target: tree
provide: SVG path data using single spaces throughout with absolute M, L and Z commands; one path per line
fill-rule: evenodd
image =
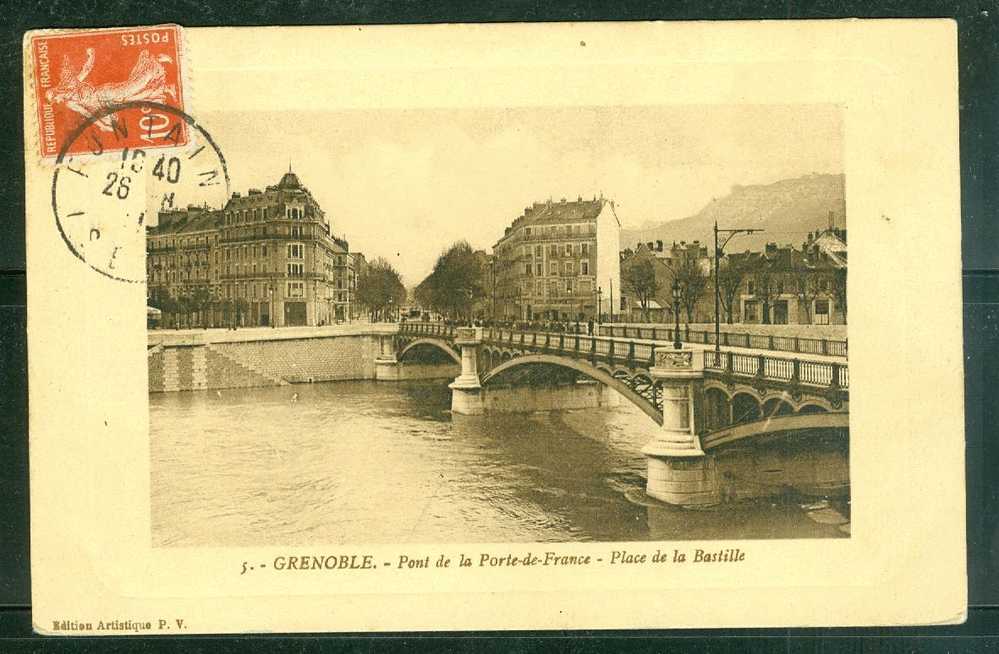
M 198 313 L 199 322 L 202 327 L 207 326 L 205 311 L 213 300 L 212 295 L 210 290 L 204 286 L 198 286 L 193 292 L 190 298 L 191 307 Z
M 844 323 L 847 321 L 847 268 L 837 268 L 832 278 L 832 290 L 838 305 L 843 313 Z
M 367 309 L 373 321 L 387 319 L 393 308 L 397 308 L 406 301 L 407 292 L 399 274 L 387 260 L 379 257 L 372 261 L 367 267 L 364 273 L 358 278 L 356 286 L 356 301 Z
M 726 315 L 727 324 L 732 324 L 736 303 L 736 297 L 746 275 L 749 267 L 747 262 L 740 258 L 734 259 L 729 256 L 719 262 L 718 279 L 719 300 Z
M 460 241 L 453 244 L 439 256 L 432 272 L 420 284 L 416 290 L 416 296 L 422 305 L 431 307 L 436 311 L 452 319 L 469 318 L 475 302 L 485 297 L 484 278 L 484 261 L 472 249 L 466 241 Z
M 754 288 L 754 295 L 762 303 L 762 313 L 761 322 L 764 324 L 770 324 L 771 320 L 770 312 L 771 304 L 776 297 L 776 280 L 775 275 L 770 268 L 770 262 L 764 259 L 759 261 L 756 269 L 753 273 Z
M 638 299 L 642 310 L 643 321 L 649 321 L 649 301 L 654 298 L 659 288 L 658 281 L 656 277 L 654 265 L 652 261 L 647 258 L 626 267 L 624 277 L 624 283 Z
M 680 302 L 686 314 L 688 326 L 693 320 L 694 310 L 697 302 L 704 293 L 708 282 L 708 277 L 698 260 L 693 257 L 686 257 L 674 272 L 675 278 L 679 285 L 680 291 Z
M 799 265 L 793 272 L 797 294 L 805 311 L 808 322 L 808 324 L 812 324 L 812 315 L 811 311 L 812 303 L 820 293 L 820 289 L 816 275 L 816 271 Z

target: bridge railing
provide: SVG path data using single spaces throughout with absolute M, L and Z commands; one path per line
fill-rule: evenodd
M 587 359 L 635 368 L 649 368 L 654 364 L 654 349 L 663 343 L 653 343 L 649 339 L 637 340 L 613 337 L 598 337 L 585 334 L 519 330 L 500 328 L 482 328 L 483 342 L 507 347 L 562 354 L 578 359 Z M 728 351 L 717 353 L 712 350 L 704 350 L 701 354 L 704 358 L 705 371 L 810 386 L 838 388 L 849 389 L 849 372 L 846 363 L 803 360 L 793 358 Z M 456 327 L 442 323 L 426 323 L 408 322 L 401 325 L 401 333 L 411 336 L 454 338 Z
M 446 324 L 442 322 L 418 322 L 408 321 L 400 325 L 400 333 L 407 335 L 414 336 L 441 337 L 446 338 L 455 336 L 456 326 Z
M 720 337 L 722 346 L 822 355 L 847 357 L 847 340 L 821 339 L 793 336 L 721 332 Z M 613 337 L 634 338 L 670 342 L 674 340 L 674 327 L 665 327 L 603 324 L 599 326 L 600 335 Z M 679 332 L 681 342 L 694 344 L 715 345 L 715 336 L 713 330 L 692 330 L 687 327 L 680 327 Z
M 747 354 L 729 351 L 717 353 L 712 350 L 704 350 L 703 354 L 704 358 L 704 367 L 706 371 L 749 377 L 758 377 L 763 379 L 811 386 L 849 389 L 849 371 L 847 365 L 836 362 L 821 362 L 763 355 Z

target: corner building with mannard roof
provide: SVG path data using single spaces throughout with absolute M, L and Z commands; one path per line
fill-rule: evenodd
M 177 327 L 284 326 L 316 326 L 350 318 L 356 276 L 347 241 L 333 235 L 329 219 L 290 168 L 277 184 L 262 190 L 250 189 L 246 195 L 235 192 L 221 210 L 197 207 L 159 212 L 159 224 L 147 229 L 147 272 L 149 304 L 163 310 L 165 326 Z

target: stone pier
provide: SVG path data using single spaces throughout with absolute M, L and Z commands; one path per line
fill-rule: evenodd
M 641 450 L 647 456 L 647 493 L 652 497 L 671 504 L 689 506 L 717 504 L 721 499 L 714 457 L 703 452 L 698 435 L 703 417 L 703 412 L 698 405 L 703 377 L 703 358 L 691 349 L 656 348 L 654 365 L 650 371 L 654 380 L 661 382 L 663 425 L 658 435 Z
M 458 327 L 456 333 L 455 344 L 461 348 L 461 374 L 448 386 L 452 391 L 451 409 L 452 413 L 464 415 L 481 415 L 484 411 L 482 389 L 478 372 L 478 348 L 482 341 L 482 327 Z
M 392 335 L 382 335 L 378 337 L 378 345 L 379 349 L 377 357 L 375 359 L 375 379 L 378 381 L 397 381 L 400 379 L 399 366 L 395 352 L 394 344 Z

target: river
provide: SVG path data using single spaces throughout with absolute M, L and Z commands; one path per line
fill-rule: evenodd
M 655 427 L 646 415 L 625 401 L 617 408 L 538 414 L 474 417 L 449 415 L 450 392 L 444 381 L 385 383 L 358 381 L 261 388 L 150 394 L 152 538 L 155 546 L 240 546 L 340 544 L 614 541 L 842 537 L 837 527 L 812 521 L 797 501 L 750 501 L 706 510 L 687 510 L 644 501 L 645 460 L 640 451 Z

